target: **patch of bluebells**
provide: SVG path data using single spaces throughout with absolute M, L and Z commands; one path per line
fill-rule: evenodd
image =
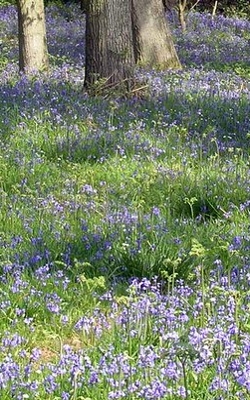
M 67 60 L 68 62 L 84 66 L 85 60 L 84 42 L 85 26 L 85 15 L 79 11 L 78 5 L 66 7 L 57 7 L 54 5 L 50 5 L 46 10 L 46 18 L 48 41 L 48 47 L 49 53 L 57 59 Z
M 183 34 L 179 26 L 178 21 L 173 14 L 169 16 L 172 21 L 177 49 L 181 60 L 185 65 L 192 66 L 198 66 L 202 67 L 208 63 L 220 65 L 234 63 L 248 63 L 249 45 L 248 38 L 245 32 L 249 31 L 250 24 L 248 20 L 224 17 L 223 15 L 218 15 L 214 18 L 211 18 L 211 14 L 204 13 L 203 14 L 193 12 L 188 15 L 187 22 L 187 32 Z
M 47 362 L 42 359 L 42 349 L 34 348 L 30 351 L 27 346 L 28 337 L 24 338 L 16 333 L 7 333 L 1 341 L 2 358 L 0 364 L 2 390 L 8 390 L 16 398 L 23 398 L 33 392 L 39 398 L 53 397 L 67 398 L 67 394 L 74 392 L 77 396 L 90 396 L 95 393 L 102 393 L 103 399 L 119 399 L 132 397 L 136 399 L 168 399 L 174 396 L 198 398 L 195 393 L 204 388 L 214 396 L 225 395 L 229 392 L 237 398 L 243 398 L 249 391 L 248 371 L 250 336 L 246 328 L 248 319 L 249 282 L 242 277 L 236 289 L 232 276 L 221 274 L 220 262 L 217 262 L 204 291 L 201 269 L 196 269 L 196 280 L 190 286 L 181 280 L 177 281 L 171 293 L 167 291 L 164 284 L 156 277 L 151 280 L 134 278 L 129 285 L 126 295 L 120 298 L 114 292 L 100 297 L 99 302 L 109 302 L 109 306 L 105 313 L 98 306 L 90 315 L 84 315 L 75 323 L 74 330 L 83 343 L 89 340 L 93 341 L 94 346 L 76 349 L 74 345 L 64 344 L 60 354 Z M 242 292 L 239 298 L 239 287 Z M 189 377 L 187 382 L 183 376 Z M 97 399 L 102 398 L 97 394 Z
M 242 365 L 247 365 L 250 338 L 247 330 L 248 316 L 247 310 L 248 304 L 249 273 L 247 264 L 237 275 L 237 268 L 233 269 L 230 275 L 224 275 L 222 261 L 218 260 L 204 291 L 200 269 L 196 271 L 196 281 L 190 286 L 178 280 L 172 293 L 168 293 L 159 280 L 132 279 L 124 301 L 120 301 L 111 292 L 101 296 L 100 301 L 110 302 L 110 310 L 104 314 L 98 307 L 89 315 L 82 315 L 74 326 L 75 332 L 85 340 L 103 341 L 100 353 L 91 350 L 77 350 L 72 346 L 65 346 L 59 360 L 47 363 L 41 360 L 39 376 L 43 375 L 43 382 L 37 381 L 34 360 L 23 353 L 22 362 L 14 357 L 3 358 L 1 368 L 9 369 L 3 373 L 3 388 L 8 387 L 15 396 L 36 390 L 40 397 L 65 395 L 65 379 L 68 383 L 68 392 L 74 387 L 79 395 L 88 396 L 92 391 L 105 387 L 107 398 L 127 398 L 132 395 L 136 398 L 166 398 L 177 395 L 184 398 L 187 392 L 191 394 L 196 391 L 198 378 L 208 373 L 207 390 L 214 394 L 232 392 L 243 397 L 248 389 L 248 369 Z M 13 271 L 13 293 L 17 298 L 24 294 L 31 300 L 25 304 L 26 310 L 33 304 L 36 310 L 45 306 L 52 315 L 60 314 L 61 298 L 54 293 L 44 296 L 41 291 L 19 282 L 25 282 L 16 265 Z M 27 346 L 28 337 L 24 338 L 15 333 L 9 333 L 2 341 L 2 354 L 13 349 L 23 351 Z M 36 279 L 46 287 L 50 287 L 51 271 L 47 265 L 37 270 Z M 237 236 L 232 241 L 231 251 L 236 250 L 248 239 Z M 128 217 L 137 220 L 136 215 L 127 215 L 127 213 L 117 215 L 117 223 L 126 223 Z M 14 328 L 24 320 L 27 311 L 17 310 L 16 314 L 17 318 Z M 183 367 L 187 374 L 191 374 L 188 387 L 183 386 Z M 63 282 L 65 278 L 63 271 L 58 271 L 55 281 Z M 4 314 L 8 309 L 9 303 L 4 306 Z M 246 294 L 239 297 L 239 290 Z M 215 370 L 217 374 L 211 374 L 211 370 Z M 112 335 L 115 326 L 116 334 Z M 6 293 L 2 292 L 3 300 Z M 7 268 L 6 275 L 11 270 Z M 118 337 L 120 344 L 117 348 Z M 23 381 L 24 377 L 30 382 Z

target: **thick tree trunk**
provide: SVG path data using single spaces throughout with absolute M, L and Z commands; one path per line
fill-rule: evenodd
M 19 67 L 21 71 L 28 72 L 34 70 L 46 69 L 48 66 L 48 56 L 46 36 L 45 18 L 44 5 L 43 0 L 17 0 L 18 12 L 19 40 Z
M 182 68 L 176 52 L 170 30 L 164 12 L 164 6 L 162 0 L 132 0 L 133 7 L 133 11 L 132 15 L 133 21 L 134 46 L 136 62 L 141 65 L 144 66 L 156 67 L 161 69 L 176 68 Z
M 89 87 L 100 80 L 105 80 L 105 86 L 116 86 L 123 82 L 128 86 L 132 82 L 134 63 L 135 65 L 133 42 L 131 11 L 131 2 L 127 0 L 89 0 L 86 18 L 86 60 L 85 83 L 85 87 Z

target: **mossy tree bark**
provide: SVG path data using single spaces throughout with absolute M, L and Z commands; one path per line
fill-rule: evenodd
M 19 67 L 21 71 L 28 72 L 35 70 L 45 69 L 48 68 L 48 55 L 46 35 L 45 17 L 44 4 L 43 0 L 17 0 L 18 12 L 19 44 Z

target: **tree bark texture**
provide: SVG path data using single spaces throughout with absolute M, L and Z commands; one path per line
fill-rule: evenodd
M 45 16 L 44 5 L 43 0 L 17 0 L 18 12 L 19 43 L 19 67 L 21 71 L 29 72 L 35 70 L 46 69 L 48 66 L 48 55 L 46 35 Z
M 122 82 L 130 82 L 133 76 L 133 70 L 135 62 L 134 54 L 131 13 L 131 0 L 89 0 L 86 18 L 86 60 L 85 83 L 86 87 L 103 78 L 106 79 L 106 86 L 115 86 Z
M 175 49 L 171 33 L 165 16 L 163 0 L 132 0 L 133 10 L 132 14 L 133 24 L 134 44 L 135 58 L 137 63 L 143 66 L 156 67 L 161 69 L 176 68 L 181 68 L 181 65 Z

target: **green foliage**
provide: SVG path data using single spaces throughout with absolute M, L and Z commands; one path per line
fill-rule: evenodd
M 226 16 L 236 18 L 241 18 L 250 19 L 250 4 L 248 0 L 238 0 L 240 1 L 230 2 L 226 7 L 225 5 L 224 11 Z
M 212 69 L 216 71 L 227 72 L 232 72 L 244 79 L 248 80 L 250 77 L 250 67 L 248 63 L 244 62 L 238 62 L 226 64 L 224 63 L 215 62 L 211 63 L 207 63 L 205 67 L 207 68 L 205 69 Z M 244 84 L 242 88 L 243 90 L 244 88 Z
M 231 17 L 240 18 L 244 18 L 249 19 L 250 17 L 250 5 L 248 0 L 220 0 L 222 1 L 218 1 L 217 9 L 217 13 L 221 13 L 226 16 Z M 201 11 L 207 11 L 212 12 L 215 2 L 214 0 L 202 0 L 198 4 L 197 3 L 196 10 Z M 197 2 L 193 0 L 190 1 L 188 1 L 188 6 L 191 7 Z
M 10 5 L 14 5 L 16 4 L 16 0 L 0 0 L 0 7 Z

